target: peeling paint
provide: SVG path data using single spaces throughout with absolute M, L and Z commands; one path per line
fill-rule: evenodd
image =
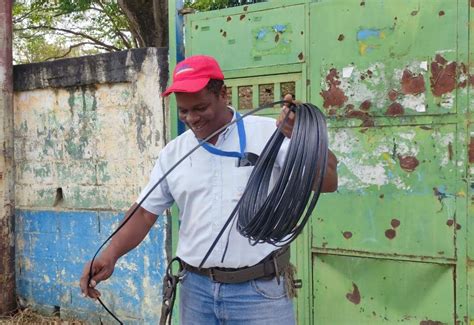
M 333 106 L 338 107 L 342 107 L 347 100 L 348 99 L 345 95 L 343 91 L 338 86 L 342 83 L 339 79 L 339 75 L 336 69 L 331 69 L 329 73 L 326 77 L 326 81 L 328 86 L 328 90 L 322 90 L 321 94 L 324 100 L 323 107 L 328 108 Z
M 430 76 L 431 87 L 433 95 L 439 97 L 445 94 L 452 92 L 456 87 L 456 76 L 457 62 L 448 62 L 441 54 L 437 54 L 433 62 L 431 62 L 431 78 Z

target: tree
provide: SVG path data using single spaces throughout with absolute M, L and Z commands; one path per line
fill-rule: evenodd
M 168 19 L 167 0 L 121 0 L 115 1 L 105 0 L 21 0 L 15 2 L 13 11 L 14 39 L 14 55 L 15 63 L 26 63 L 42 61 L 64 57 L 90 54 L 128 49 L 135 47 L 168 47 Z
M 13 46 L 15 63 L 30 63 L 68 57 L 123 50 L 138 47 L 168 47 L 168 0 L 15 0 L 13 10 L 13 21 L 14 35 Z M 266 0 L 186 0 L 184 6 L 199 11 L 206 11 L 265 1 Z

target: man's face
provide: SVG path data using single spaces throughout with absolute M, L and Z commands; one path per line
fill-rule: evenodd
M 196 93 L 175 93 L 176 97 L 179 117 L 179 119 L 189 127 L 193 131 L 197 138 L 203 139 L 205 138 L 231 120 L 232 114 L 227 108 L 227 98 L 225 88 L 224 86 L 218 96 L 205 88 Z

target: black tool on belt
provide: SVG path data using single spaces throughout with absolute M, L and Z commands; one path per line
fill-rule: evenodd
M 290 248 L 286 246 L 271 253 L 260 262 L 252 266 L 232 269 L 216 267 L 208 268 L 199 268 L 188 264 L 177 257 L 173 258 L 168 265 L 163 285 L 163 301 L 160 321 L 160 325 L 171 324 L 171 320 L 176 294 L 177 285 L 182 278 L 184 270 L 209 277 L 212 281 L 229 284 L 235 284 L 257 279 L 272 279 L 274 276 L 280 286 L 280 276 L 287 268 L 290 262 Z M 179 262 L 179 267 L 177 275 L 172 273 L 172 266 L 174 262 Z M 301 288 L 301 280 L 297 280 L 290 284 L 297 288 Z

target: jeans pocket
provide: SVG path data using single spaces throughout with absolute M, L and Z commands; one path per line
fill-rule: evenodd
M 266 298 L 271 299 L 280 299 L 286 296 L 286 287 L 284 277 L 280 277 L 280 283 L 279 285 L 275 277 L 270 280 L 259 279 L 250 281 L 254 290 L 260 295 Z
M 183 272 L 180 278 L 179 282 L 183 285 L 186 280 L 189 274 L 189 271 L 187 270 L 183 270 Z

